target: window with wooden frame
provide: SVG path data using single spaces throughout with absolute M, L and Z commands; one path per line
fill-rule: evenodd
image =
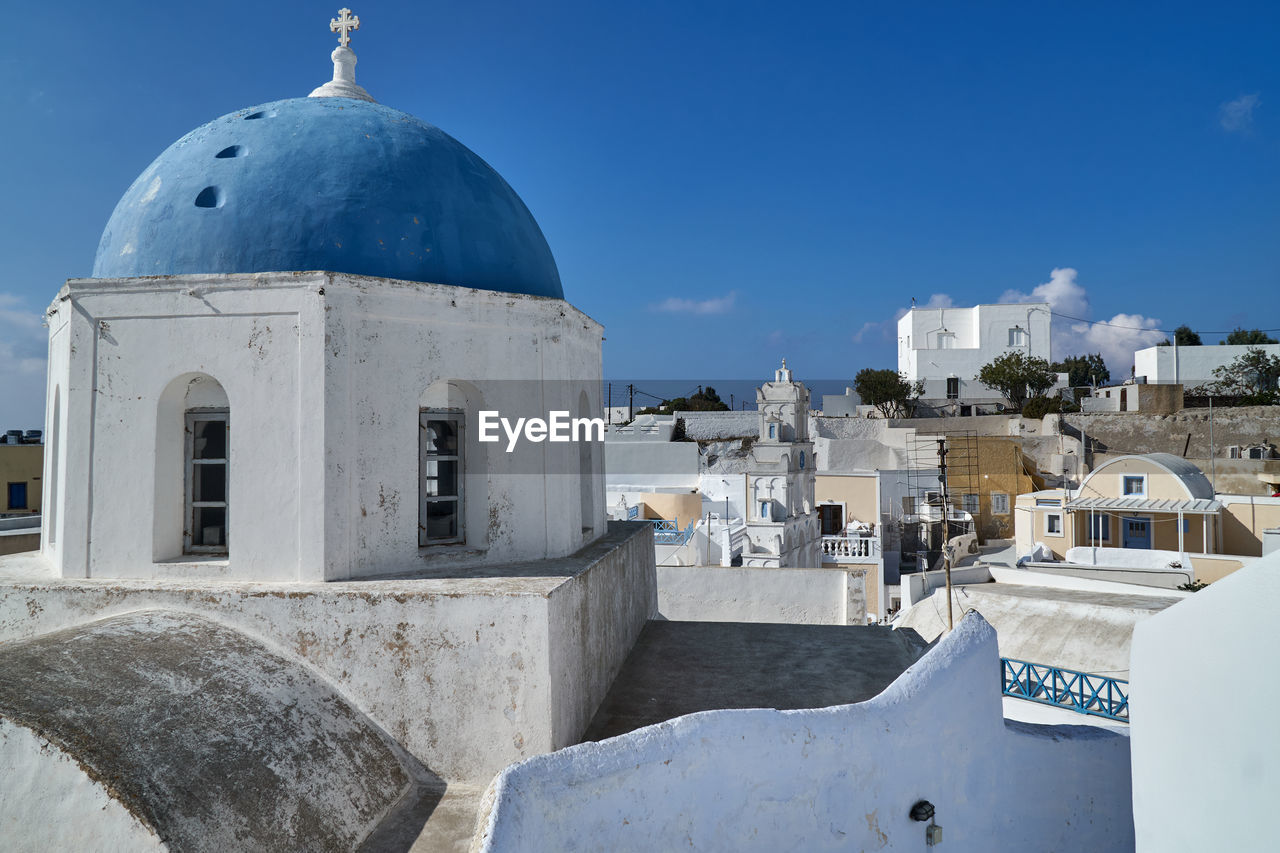
M 425 409 L 420 411 L 419 545 L 424 546 L 465 542 L 463 505 L 464 417 L 460 410 Z
M 195 409 L 186 411 L 185 438 L 186 471 L 184 552 L 195 554 L 228 554 L 229 410 L 205 410 Z

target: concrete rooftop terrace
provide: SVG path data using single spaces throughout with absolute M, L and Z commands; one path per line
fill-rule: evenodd
M 881 626 L 823 626 L 757 623 L 653 621 L 648 622 L 586 732 L 583 741 L 600 740 L 698 711 L 747 708 L 802 709 L 857 703 L 875 697 L 923 654 L 927 646 L 913 630 L 894 630 Z

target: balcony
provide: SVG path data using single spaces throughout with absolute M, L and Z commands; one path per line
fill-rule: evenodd
M 821 548 L 824 561 L 840 563 L 877 563 L 881 557 L 879 537 L 872 535 L 852 535 L 825 535 L 821 537 Z

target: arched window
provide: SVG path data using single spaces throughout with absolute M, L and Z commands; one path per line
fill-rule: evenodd
M 435 382 L 424 391 L 419 400 L 419 469 L 418 542 L 420 548 L 444 545 L 465 545 L 470 548 L 487 548 L 488 480 L 485 444 L 478 441 L 477 430 L 467 430 L 467 422 L 475 423 L 479 411 L 484 408 L 484 397 L 476 386 L 463 380 L 448 379 Z
M 231 469 L 230 408 L 227 394 L 219 382 L 208 375 L 188 373 L 173 379 L 160 396 L 157 409 L 154 498 L 155 513 L 153 558 L 158 561 L 176 559 L 183 555 L 224 556 L 228 554 L 231 510 L 230 477 Z

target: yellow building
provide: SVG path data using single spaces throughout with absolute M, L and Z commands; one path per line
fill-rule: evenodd
M 0 495 L 0 515 L 17 515 L 36 514 L 40 512 L 42 494 L 41 485 L 44 446 L 39 444 L 24 444 L 18 445 L 0 444 L 0 486 L 4 491 Z
M 973 518 L 980 543 L 993 539 L 1011 539 L 1015 537 L 1014 507 L 1017 496 L 1044 488 L 1045 481 L 1036 471 L 1035 465 L 1024 455 L 1019 440 L 1011 437 L 987 436 L 953 436 L 947 440 L 948 492 L 952 503 Z
M 1069 549 L 1080 546 L 1171 551 L 1187 555 L 1199 580 L 1213 581 L 1240 567 L 1244 561 L 1232 558 L 1261 556 L 1263 530 L 1280 526 L 1280 498 L 1217 495 L 1200 468 L 1172 454 L 1158 453 L 1117 457 L 1101 464 L 1083 480 L 1080 489 L 1067 493 L 1058 488 L 1019 495 L 1017 502 L 1017 549 L 1020 554 L 1029 553 L 1036 542 L 1046 545 L 1057 560 L 1064 560 Z
M 851 564 L 865 564 L 869 567 L 865 577 L 865 592 L 868 611 L 882 617 L 889 611 L 884 581 L 881 542 L 879 495 L 880 486 L 878 472 L 842 473 L 825 472 L 815 475 L 815 498 L 822 536 L 822 564 L 827 567 Z

